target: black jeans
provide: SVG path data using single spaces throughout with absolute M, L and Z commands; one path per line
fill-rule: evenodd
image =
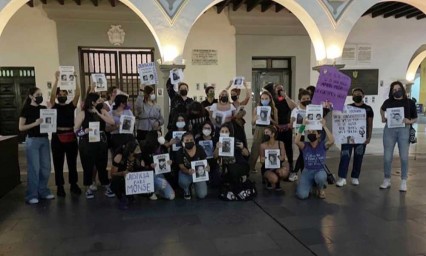
M 95 166 L 99 174 L 98 175 L 99 179 L 102 185 L 108 185 L 109 183 L 108 174 L 106 169 L 107 165 L 108 157 L 108 148 L 106 138 L 103 140 L 101 135 L 101 141 L 89 143 L 88 138 L 81 138 L 79 143 L 79 147 L 80 157 L 83 169 L 84 175 L 84 185 L 89 187 L 92 183 L 93 170 Z
M 113 176 L 111 180 L 111 185 L 110 187 L 111 189 L 117 197 L 119 199 L 121 199 L 124 195 L 125 197 L 125 178 L 121 176 Z
M 304 167 L 304 162 L 303 153 L 299 148 L 299 155 L 296 161 L 295 167 L 293 171 L 291 171 L 296 173 L 300 170 L 301 171 L 303 171 Z M 301 136 L 301 142 L 304 142 L 304 136 Z
M 57 133 L 52 133 L 51 145 L 53 162 L 55 174 L 55 182 L 56 186 L 63 186 L 65 182 L 64 183 L 63 167 L 64 169 L 65 156 L 66 156 L 69 173 L 69 184 L 73 185 L 78 182 L 77 165 L 78 145 L 77 140 L 73 141 L 75 142 L 63 143 L 59 140 Z
M 287 158 L 289 163 L 289 171 L 293 173 L 293 136 L 292 129 L 289 129 L 289 130 L 282 132 L 278 132 L 277 139 L 278 140 L 283 142 L 285 147 L 286 155 Z

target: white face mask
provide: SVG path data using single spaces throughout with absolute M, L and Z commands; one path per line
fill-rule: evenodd
M 150 96 L 150 100 L 154 101 L 156 99 L 156 95 L 155 94 L 151 94 Z
M 203 131 L 202 131 L 204 136 L 209 136 L 211 134 L 211 130 L 209 129 L 203 129 Z
M 157 140 L 160 145 L 163 145 L 165 143 L 165 139 L 162 135 L 160 138 L 159 136 Z
M 220 137 L 229 137 L 229 133 L 220 133 Z
M 176 127 L 179 128 L 184 128 L 185 126 L 185 122 L 181 121 L 180 121 L 176 123 Z

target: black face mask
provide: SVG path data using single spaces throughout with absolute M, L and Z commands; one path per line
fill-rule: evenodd
M 393 94 L 394 99 L 395 98 L 399 98 L 403 96 L 403 94 L 402 90 L 397 90 L 399 91 L 395 91 Z
M 221 98 L 221 102 L 226 103 L 227 103 L 229 99 L 228 100 L 228 96 L 222 96 Z
M 231 96 L 232 101 L 237 101 L 238 100 L 238 96 L 234 95 L 235 96 Z
M 263 135 L 263 142 L 266 142 L 270 140 L 271 138 L 271 136 L 269 135 L 265 135 L 267 134 Z
M 352 98 L 355 103 L 359 103 L 362 102 L 362 96 L 358 95 L 357 96 L 353 96 Z
M 100 103 L 95 106 L 95 107 L 97 111 L 101 113 L 101 111 L 103 107 L 103 103 Z
M 42 103 L 43 101 L 43 97 L 42 96 L 39 96 L 35 97 L 35 103 L 38 105 Z
M 66 96 L 58 96 L 57 98 L 58 102 L 62 104 L 66 102 L 67 98 Z
M 302 101 L 301 104 L 302 105 L 306 107 L 306 106 L 311 104 L 311 101 Z
M 313 142 L 317 140 L 317 135 L 315 134 L 308 134 L 307 137 L 310 142 Z
M 187 142 L 185 143 L 185 147 L 187 150 L 191 150 L 195 145 L 195 143 L 193 142 Z
M 180 90 L 180 95 L 182 96 L 186 96 L 188 92 L 187 90 Z

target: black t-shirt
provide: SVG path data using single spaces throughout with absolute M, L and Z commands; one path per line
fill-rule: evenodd
M 410 99 L 394 100 L 396 99 L 390 98 L 386 100 L 385 100 L 382 106 L 381 105 L 381 110 L 386 111 L 386 109 L 391 108 L 404 107 L 404 117 L 411 120 L 417 118 L 417 109 L 415 103 Z
M 202 100 L 201 104 L 204 109 L 207 107 L 208 107 L 214 104 L 214 103 L 218 103 L 218 101 L 219 100 L 215 99 L 210 103 L 207 99 L 203 101 Z
M 179 164 L 183 164 L 187 169 L 191 169 L 191 162 L 194 161 L 202 160 L 206 159 L 206 155 L 203 148 L 201 147 L 202 146 L 196 145 L 196 152 L 193 157 L 191 157 L 189 156 L 184 148 L 181 148 L 178 152 L 177 163 Z
M 62 105 L 55 103 L 55 104 L 52 108 L 57 110 L 57 127 L 69 128 L 74 126 L 74 114 L 75 108 L 76 108 L 72 102 L 69 103 L 64 105 Z
M 100 131 L 105 131 L 106 124 L 104 120 L 100 117 L 99 117 L 97 113 L 91 112 L 87 110 L 85 110 L 85 117 L 82 123 L 82 126 L 83 130 L 87 128 L 89 128 L 89 123 L 92 122 L 99 122 L 100 124 Z
M 275 105 L 278 111 L 278 123 L 281 124 L 286 124 L 290 123 L 291 110 L 286 100 L 284 99 L 281 101 L 277 100 L 279 99 L 274 99 Z
M 27 105 L 25 106 L 24 106 L 21 112 L 20 117 L 24 118 L 26 119 L 25 124 L 26 125 L 34 123 L 36 120 L 40 118 L 40 110 L 42 109 L 46 109 L 46 106 L 40 106 L 42 105 L 36 106 L 31 105 Z M 28 130 L 27 133 L 29 137 L 46 137 L 49 135 L 46 133 L 40 134 L 40 125 L 38 125 Z

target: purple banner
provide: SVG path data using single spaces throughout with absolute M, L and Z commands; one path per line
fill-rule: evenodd
M 334 67 L 330 66 L 324 66 L 320 68 L 320 73 L 318 81 L 316 87 L 313 99 L 312 100 L 312 104 L 320 105 L 321 104 L 323 105 L 327 102 L 331 102 L 333 106 L 333 109 L 343 111 L 344 106 L 347 95 L 351 85 L 351 78 L 344 74 Z

